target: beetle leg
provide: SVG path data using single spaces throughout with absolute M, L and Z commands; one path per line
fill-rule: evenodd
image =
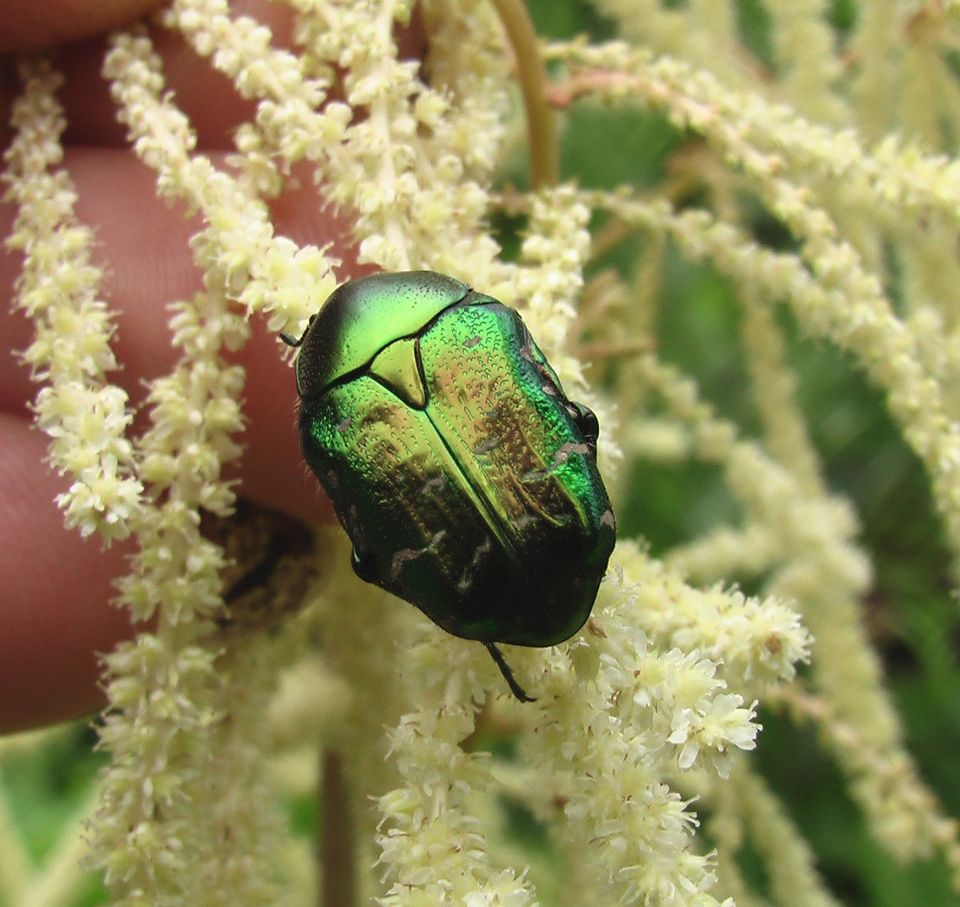
M 484 642 L 484 644 L 502 674 L 514 696 L 521 702 L 533 702 L 537 701 L 535 697 L 530 697 L 518 683 L 500 651 L 493 642 Z

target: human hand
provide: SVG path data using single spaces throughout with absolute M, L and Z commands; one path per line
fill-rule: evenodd
M 20 257 L 0 248 L 0 429 L 0 576 L 4 577 L 0 606 L 0 732 L 58 721 L 91 712 L 102 702 L 96 657 L 132 631 L 125 613 L 111 606 L 114 579 L 122 573 L 133 543 L 117 544 L 104 552 L 96 541 L 67 530 L 54 499 L 68 484 L 45 465 L 47 440 L 33 425 L 29 406 L 38 389 L 15 354 L 28 346 L 33 331 L 25 316 L 10 309 Z M 64 137 L 65 163 L 78 192 L 77 216 L 96 231 L 95 262 L 105 269 L 101 295 L 116 314 L 114 348 L 123 370 L 114 375 L 136 407 L 145 397 L 145 382 L 170 371 L 177 356 L 170 343 L 168 304 L 193 294 L 202 284 L 190 257 L 189 240 L 200 224 L 155 198 L 155 177 L 130 151 L 99 70 L 105 42 L 100 37 L 61 47 L 57 62 L 66 78 L 59 95 L 69 123 Z M 330 519 L 330 510 L 302 463 L 295 432 L 296 394 L 292 370 L 281 358 L 277 340 L 255 321 L 251 343 L 236 357 L 246 368 L 244 454 L 237 471 L 243 495 L 311 523 Z M 160 32 L 154 36 L 179 106 L 189 115 L 199 137 L 198 150 L 216 160 L 231 149 L 231 129 L 251 116 L 252 106 L 239 98 L 230 83 L 173 36 Z M 76 4 L 45 0 L 38 3 L 0 5 L 0 51 L 26 50 L 94 35 L 128 24 L 156 4 L 153 0 Z M 356 273 L 346 220 L 333 216 L 307 174 L 298 187 L 271 205 L 277 231 L 303 244 L 334 244 L 331 254 L 343 260 L 341 278 Z M 270 25 L 281 39 L 288 27 L 284 8 L 259 0 L 234 6 Z M 5 123 L 18 83 L 8 58 L 5 82 L 0 82 L 0 108 Z M 16 211 L 9 205 L 0 205 L 0 237 L 9 235 Z

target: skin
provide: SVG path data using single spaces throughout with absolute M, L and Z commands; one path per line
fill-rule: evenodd
M 38 389 L 15 353 L 29 344 L 32 330 L 24 315 L 11 311 L 13 284 L 20 266 L 20 257 L 0 248 L 0 481 L 0 578 L 0 734 L 86 715 L 103 704 L 97 656 L 133 632 L 123 612 L 109 604 L 115 596 L 113 585 L 133 547 L 129 542 L 104 550 L 98 540 L 67 531 L 53 499 L 68 484 L 45 465 L 46 438 L 32 426 L 29 404 Z M 114 348 L 123 369 L 115 376 L 137 407 L 145 397 L 144 382 L 166 373 L 175 364 L 165 306 L 198 290 L 201 281 L 190 257 L 188 240 L 199 224 L 155 198 L 153 176 L 126 147 L 123 129 L 114 121 L 113 106 L 99 72 L 106 31 L 132 23 L 155 3 L 140 1 L 36 0 L 29 4 L 0 4 L 0 51 L 58 47 L 58 61 L 67 79 L 60 95 L 68 120 L 65 163 L 79 192 L 78 217 L 96 233 L 95 260 L 104 269 L 103 296 L 117 316 Z M 250 375 L 245 392 L 245 456 L 232 475 L 242 480 L 242 494 L 310 523 L 331 520 L 330 508 L 303 463 L 295 431 L 296 393 L 292 369 L 281 359 L 279 342 L 254 320 L 252 342 L 236 357 Z M 156 30 L 168 80 L 199 133 L 199 150 L 218 161 L 230 147 L 231 128 L 251 115 L 251 106 L 238 98 L 229 84 L 181 43 Z M 305 172 L 297 187 L 272 205 L 276 230 L 300 243 L 333 244 L 332 254 L 344 261 L 337 275 L 343 280 L 359 274 L 350 244 L 348 218 L 331 212 Z M 281 41 L 290 31 L 282 6 L 249 0 L 233 7 L 270 24 Z M 18 85 L 11 56 L 0 56 L 0 115 L 7 130 L 9 105 Z M 15 213 L 10 205 L 0 204 L 0 236 L 8 236 Z M 403 36 L 414 54 L 420 44 L 414 34 Z M 136 428 L 146 424 L 140 412 Z M 10 132 L 2 132 L 4 148 Z

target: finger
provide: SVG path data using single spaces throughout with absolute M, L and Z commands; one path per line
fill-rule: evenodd
M 44 467 L 45 438 L 29 426 L 25 401 L 36 391 L 24 368 L 8 353 L 0 362 L 0 390 L 8 409 L 20 414 L 4 417 L 4 461 L 0 470 L 0 499 L 5 500 L 0 538 L 17 540 L 17 544 L 0 546 L 0 575 L 12 578 L 0 602 L 0 729 L 7 730 L 81 715 L 101 704 L 94 651 L 107 651 L 130 630 L 122 614 L 107 604 L 113 596 L 111 581 L 126 569 L 116 547 L 107 552 L 63 527 L 63 519 L 53 500 L 66 484 Z M 90 150 L 70 154 L 69 166 L 79 191 L 78 216 L 97 231 L 97 256 L 105 266 L 104 290 L 118 314 L 115 349 L 125 368 L 117 375 L 135 401 L 143 400 L 144 382 L 170 371 L 177 354 L 170 344 L 168 302 L 187 297 L 201 286 L 199 276 L 188 255 L 188 239 L 198 226 L 155 199 L 153 175 L 126 153 Z M 248 374 L 244 410 L 248 423 L 240 438 L 247 448 L 240 464 L 241 493 L 311 522 L 330 518 L 316 481 L 303 466 L 295 429 L 296 394 L 292 370 L 282 360 L 277 342 L 260 319 L 254 319 L 252 340 L 239 357 Z M 344 224 L 319 208 L 318 198 L 290 195 L 277 205 L 277 228 L 301 241 L 336 242 L 345 253 Z M 27 320 L 4 305 L 0 319 L 0 335 L 22 348 L 30 340 Z M 6 283 L 11 281 L 14 256 L 5 256 Z
M 189 118 L 197 134 L 199 149 L 227 149 L 233 147 L 232 136 L 237 126 L 254 118 L 255 102 L 240 97 L 229 78 L 215 69 L 208 60 L 195 53 L 179 34 L 154 24 L 149 30 L 156 50 L 162 59 L 164 78 L 178 105 Z M 67 119 L 65 144 L 127 147 L 126 130 L 116 119 L 116 108 L 101 72 L 108 41 L 104 35 L 70 44 L 57 50 L 56 65 L 65 77 L 58 95 Z M 276 48 L 293 48 L 294 11 L 289 7 L 266 0 L 235 0 L 231 5 L 231 17 L 250 16 L 270 29 L 273 36 L 272 45 Z M 425 39 L 419 15 L 415 12 L 408 26 L 397 29 L 396 36 L 401 59 L 421 59 L 425 49 Z M 0 78 L 0 113 L 19 88 L 11 70 L 5 83 Z M 329 91 L 336 96 L 339 89 L 335 86 Z
M 26 420 L 0 413 L 3 443 L 0 447 L 0 494 L 4 503 L 0 513 L 0 576 L 4 577 L 4 590 L 0 598 L 0 733 L 51 723 L 87 713 L 99 706 L 102 695 L 96 683 L 99 672 L 96 653 L 110 651 L 116 640 L 130 633 L 126 613 L 108 604 L 115 595 L 111 580 L 124 570 L 124 555 L 132 548 L 116 545 L 104 553 L 95 539 L 82 540 L 77 532 L 66 532 L 54 498 L 63 487 L 60 479 L 41 466 L 47 442 Z
M 34 50 L 81 39 L 115 28 L 130 24 L 161 4 L 164 0 L 36 0 L 28 3 L 0 3 L 0 53 L 27 50 Z
M 81 714 L 99 704 L 93 650 L 105 651 L 128 631 L 123 615 L 108 606 L 112 578 L 125 569 L 118 547 L 103 555 L 96 546 L 63 529 L 62 516 L 52 501 L 65 484 L 42 465 L 46 444 L 40 434 L 27 428 L 27 402 L 36 392 L 24 370 L 7 351 L 27 346 L 32 332 L 24 317 L 11 314 L 6 303 L 19 262 L 18 257 L 0 253 L 0 405 L 11 413 L 10 438 L 21 432 L 28 441 L 7 444 L 8 468 L 0 467 L 0 496 L 21 502 L 7 514 L 34 514 L 29 520 L 0 525 L 6 539 L 20 527 L 22 537 L 43 538 L 42 545 L 20 547 L 9 564 L 0 561 L 5 576 L 44 577 L 44 582 L 21 581 L 11 588 L 0 614 L 0 673 L 0 694 L 10 708 L 0 714 L 0 728 L 36 724 Z M 144 382 L 169 371 L 177 354 L 170 346 L 168 302 L 189 297 L 202 283 L 190 259 L 188 241 L 201 224 L 183 219 L 181 210 L 156 201 L 155 178 L 124 151 L 122 131 L 113 124 L 113 107 L 98 75 L 103 49 L 92 42 L 64 54 L 67 83 L 62 91 L 70 121 L 67 137 L 93 144 L 115 141 L 117 150 L 87 148 L 69 152 L 66 160 L 79 192 L 78 216 L 97 230 L 94 257 L 104 268 L 104 294 L 117 316 L 116 350 L 125 367 L 118 377 L 135 401 L 142 401 Z M 295 393 L 292 373 L 278 355 L 276 342 L 259 319 L 252 319 L 253 337 L 239 357 L 247 372 L 242 493 L 310 522 L 330 516 L 313 477 L 307 475 L 297 446 L 294 425 Z M 191 111 L 207 146 L 226 147 L 232 125 L 249 117 L 251 109 L 224 80 L 166 35 L 158 40 L 181 105 Z M 340 278 L 357 275 L 346 221 L 331 214 L 305 174 L 300 187 L 272 205 L 277 231 L 301 243 L 334 244 L 332 254 L 345 259 Z M 7 235 L 14 212 L 0 205 L 0 235 Z M 21 673 L 32 666 L 40 675 L 18 688 Z M 415 52 L 422 47 L 417 26 L 406 36 Z M 67 621 L 72 633 L 50 642 Z M 264 4 L 249 0 L 250 8 Z
M 44 466 L 45 438 L 29 426 L 28 402 L 37 389 L 10 350 L 27 346 L 32 330 L 25 317 L 0 302 L 0 402 L 6 410 L 0 497 L 5 502 L 0 539 L 16 539 L 18 545 L 0 545 L 0 576 L 13 577 L 0 600 L 0 730 L 77 716 L 101 704 L 94 651 L 106 651 L 129 631 L 122 614 L 109 606 L 112 579 L 126 569 L 117 548 L 102 553 L 94 540 L 83 542 L 76 532 L 66 530 L 53 498 L 67 486 Z M 202 283 L 190 258 L 188 240 L 200 226 L 155 198 L 154 175 L 127 153 L 105 149 L 71 151 L 66 162 L 79 192 L 78 217 L 96 230 L 95 256 L 104 268 L 103 292 L 117 314 L 116 353 L 125 367 L 112 377 L 124 385 L 134 402 L 143 402 L 146 382 L 171 370 L 177 355 L 170 342 L 168 303 L 189 297 Z M 298 446 L 295 423 L 296 394 L 293 371 L 281 358 L 279 345 L 260 318 L 252 318 L 253 339 L 237 358 L 247 370 L 244 412 L 248 422 L 240 438 L 246 449 L 240 465 L 241 493 L 309 522 L 331 518 L 315 479 L 305 469 Z M 354 270 L 345 223 L 322 209 L 322 201 L 307 181 L 303 190 L 286 196 L 275 204 L 277 229 L 300 242 L 334 243 L 349 263 L 341 272 L 344 277 Z M 0 287 L 10 286 L 20 263 L 15 255 L 0 255 Z M 2 214 L 11 221 L 10 206 Z M 24 681 L 20 672 L 33 671 Z
M 252 120 L 256 104 L 239 96 L 229 79 L 191 49 L 180 35 L 155 24 L 149 28 L 155 48 L 162 59 L 164 77 L 179 106 L 187 115 L 197 133 L 199 148 L 232 148 L 232 133 L 241 123 Z M 67 122 L 63 140 L 66 145 L 91 145 L 127 148 L 126 127 L 117 121 L 116 106 L 111 97 L 109 84 L 101 74 L 108 41 L 103 28 L 94 30 L 94 37 L 69 43 L 57 48 L 54 61 L 64 80 L 57 94 Z M 250 15 L 270 28 L 274 36 L 274 46 L 289 46 L 294 12 L 288 7 L 263 0 L 244 0 L 231 5 L 231 15 Z M 0 134 L 7 127 L 9 106 L 20 86 L 11 63 L 0 83 L 0 113 L 4 114 Z M 10 4 L 11 10 L 21 6 Z
M 147 382 L 171 371 L 178 354 L 171 344 L 169 303 L 188 298 L 202 287 L 200 274 L 190 258 L 189 241 L 200 225 L 184 218 L 180 207 L 164 205 L 156 199 L 153 174 L 126 153 L 105 149 L 72 151 L 67 163 L 79 194 L 77 216 L 96 231 L 95 258 L 103 268 L 102 294 L 117 315 L 114 351 L 124 368 L 110 377 L 126 389 L 134 406 L 143 403 Z M 282 347 L 255 317 L 251 342 L 237 357 L 247 371 L 244 408 L 247 424 L 240 438 L 246 449 L 239 469 L 243 494 L 306 521 L 329 520 L 329 510 L 303 466 L 295 428 L 296 393 L 293 371 L 282 358 Z M 324 207 L 322 197 L 308 184 L 280 199 L 274 207 L 277 231 L 298 241 L 331 246 L 344 262 L 338 273 L 344 278 L 358 273 L 346 222 Z M 37 390 L 26 370 L 9 350 L 26 348 L 32 331 L 25 317 L 0 306 L 0 339 L 8 352 L 0 355 L 0 408 L 23 415 Z M 0 287 L 11 286 L 19 266 L 19 256 L 0 254 Z
M 213 67 L 209 60 L 198 55 L 179 34 L 154 24 L 149 30 L 155 49 L 163 61 L 163 73 L 167 86 L 174 94 L 177 105 L 188 117 L 197 134 L 198 147 L 202 149 L 227 149 L 233 147 L 232 136 L 238 125 L 253 120 L 256 104 L 238 95 L 231 80 Z M 127 147 L 126 128 L 117 121 L 115 104 L 110 95 L 109 84 L 101 75 L 104 56 L 108 47 L 108 39 L 103 36 L 63 48 L 56 63 L 65 76 L 59 96 L 68 124 L 64 141 L 73 145 L 109 145 L 113 147 Z M 285 5 L 259 0 L 246 0 L 231 4 L 231 16 L 249 15 L 271 29 L 274 47 L 290 47 L 294 11 Z

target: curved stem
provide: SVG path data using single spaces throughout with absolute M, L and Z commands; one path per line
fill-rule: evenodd
M 355 869 L 356 858 L 348 792 L 341 756 L 336 750 L 325 748 L 322 753 L 322 788 L 319 844 L 321 851 L 321 888 L 319 899 L 322 907 L 352 907 L 356 902 Z
M 535 190 L 556 184 L 559 178 L 558 145 L 553 111 L 547 102 L 546 90 L 547 78 L 537 36 L 523 0 L 491 0 L 502 21 L 514 52 L 525 108 L 530 149 L 531 183 Z

